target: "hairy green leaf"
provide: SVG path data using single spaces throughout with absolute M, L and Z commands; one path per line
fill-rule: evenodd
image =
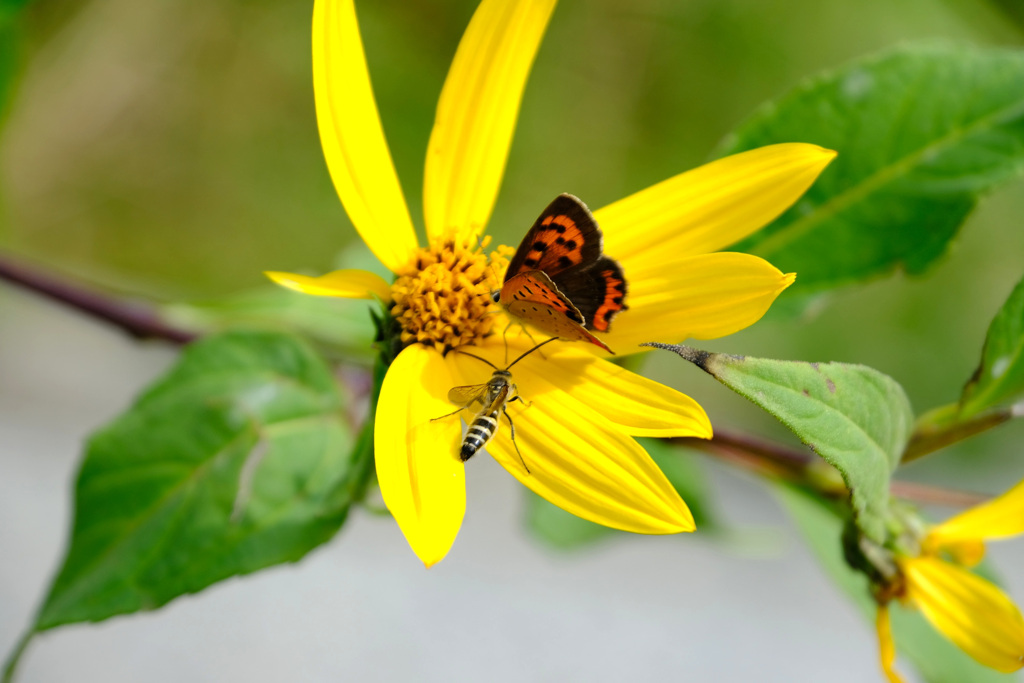
M 898 464 L 913 425 L 913 415 L 908 398 L 900 385 L 886 375 L 867 367 L 840 363 L 813 363 L 752 358 L 710 353 L 680 345 L 645 344 L 673 351 L 700 367 L 727 386 L 766 410 L 782 422 L 826 461 L 838 469 L 850 491 L 856 522 L 865 535 L 879 543 L 885 540 L 884 528 L 888 510 L 890 474 Z
M 801 200 L 772 224 L 734 247 L 761 255 L 785 272 L 796 271 L 800 276 L 787 295 L 797 295 L 880 276 L 900 268 L 919 274 L 943 253 L 982 193 L 1019 172 L 1024 162 L 1024 51 L 933 44 L 901 48 L 852 64 L 804 83 L 786 96 L 763 107 L 724 143 L 722 154 L 729 154 L 773 143 L 803 141 L 839 151 L 838 156 Z
M 1024 393 L 1024 278 L 1017 285 L 990 325 L 987 335 L 980 365 L 972 378 L 965 387 L 961 399 L 961 417 L 965 418 L 997 406 L 1014 401 Z
M 42 630 L 73 622 L 102 620 L 114 615 L 159 607 L 179 595 L 195 592 L 227 577 L 298 559 L 336 533 L 368 472 L 364 453 L 350 454 L 352 439 L 341 412 L 342 402 L 328 366 L 299 340 L 283 334 L 233 332 L 203 340 L 186 349 L 180 361 L 123 415 L 91 437 L 76 485 L 74 527 L 66 559 L 40 613 L 36 628 Z
M 843 521 L 833 506 L 805 490 L 781 481 L 775 483 L 774 490 L 828 576 L 851 598 L 870 623 L 874 622 L 876 606 L 870 595 L 866 577 L 850 568 L 845 562 L 840 539 L 843 527 Z M 889 604 L 895 641 L 898 650 L 910 659 L 928 683 L 993 683 L 1015 680 L 1014 676 L 1003 675 L 977 663 L 940 634 L 915 610 L 901 608 L 898 602 Z M 883 677 L 879 666 L 879 681 Z

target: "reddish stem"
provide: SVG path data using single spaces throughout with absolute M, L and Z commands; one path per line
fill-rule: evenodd
M 0 279 L 65 305 L 116 327 L 137 339 L 160 339 L 177 344 L 185 344 L 195 339 L 197 334 L 168 325 L 151 306 L 142 303 L 108 295 L 84 288 L 67 280 L 53 276 L 12 260 L 8 257 L 0 256 Z
M 765 475 L 796 481 L 807 482 L 808 478 L 804 476 L 806 468 L 814 461 L 814 455 L 778 444 L 758 440 L 747 436 L 717 429 L 712 439 L 708 440 L 689 438 L 672 439 L 675 443 L 706 452 L 726 461 Z M 955 507 L 969 507 L 988 500 L 988 496 L 980 494 L 903 481 L 892 481 L 890 490 L 894 496 L 917 503 L 941 505 Z M 835 491 L 830 490 L 823 493 L 834 495 Z

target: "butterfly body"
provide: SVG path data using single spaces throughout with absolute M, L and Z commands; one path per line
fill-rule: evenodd
M 591 331 L 606 332 L 614 315 L 625 309 L 626 282 L 619 264 L 602 253 L 602 234 L 594 218 L 583 202 L 570 194 L 562 194 L 547 207 L 524 238 L 508 267 L 502 288 L 494 298 L 513 319 L 531 325 L 543 332 L 563 339 L 589 342 L 611 352 Z

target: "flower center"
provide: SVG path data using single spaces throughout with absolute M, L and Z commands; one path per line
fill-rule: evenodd
M 507 265 L 507 258 L 500 249 L 488 255 L 483 252 L 490 241 L 488 237 L 472 248 L 450 241 L 439 241 L 426 248 L 419 249 L 408 265 L 398 270 L 396 282 L 392 285 L 393 306 L 390 313 L 400 326 L 402 345 L 419 343 L 432 346 L 443 353 L 460 346 L 476 343 L 489 334 L 494 324 L 492 292 L 500 287 L 499 276 Z

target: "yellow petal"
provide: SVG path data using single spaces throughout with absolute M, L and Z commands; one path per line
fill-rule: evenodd
M 983 665 L 1008 674 L 1024 666 L 1024 619 L 1015 605 L 999 588 L 959 566 L 931 557 L 901 559 L 900 566 L 906 579 L 906 599 L 918 607 L 931 624 L 947 638 Z
M 420 345 L 412 345 L 403 350 L 389 368 L 382 387 L 375 418 L 374 438 L 376 470 L 383 499 L 415 553 L 428 568 L 445 557 L 454 541 L 464 517 L 466 501 L 464 466 L 457 456 L 462 424 L 456 415 L 440 420 L 432 420 L 453 410 L 444 397 L 453 384 L 451 375 L 441 355 Z
M 539 382 L 532 371 L 520 370 L 518 365 L 512 370 L 514 379 L 528 407 L 517 402 L 507 406 L 515 426 L 516 443 L 530 472 L 526 472 L 513 444 L 508 423 L 502 418 L 498 433 L 487 448 L 494 458 L 522 483 L 546 499 L 576 515 L 607 526 L 637 533 L 667 534 L 694 530 L 695 526 L 689 509 L 651 458 L 635 441 L 587 406 L 566 393 Z M 482 367 L 479 361 L 453 352 L 447 360 L 466 385 L 485 382 L 493 371 Z
M 895 658 L 895 650 L 888 607 L 884 605 L 879 605 L 876 617 L 876 628 L 879 640 L 880 662 L 889 683 L 904 683 L 894 668 Z
M 424 183 L 424 209 L 427 232 L 432 239 L 454 230 L 456 237 L 468 242 L 483 229 L 489 219 L 500 185 L 526 80 L 556 0 L 482 0 L 461 41 L 441 94 L 427 153 Z
M 973 567 L 980 563 L 986 553 L 986 548 L 984 542 L 976 540 L 966 540 L 962 541 L 952 541 L 937 543 L 933 541 L 928 541 L 923 544 L 925 552 L 936 555 L 941 551 L 948 553 L 954 562 L 967 567 Z
M 686 436 L 711 439 L 713 429 L 703 408 L 694 400 L 684 394 L 597 357 L 583 349 L 566 344 L 545 359 L 534 353 L 517 366 L 517 376 L 522 378 L 520 388 L 527 397 L 534 392 L 564 390 L 632 436 Z
M 711 339 L 734 333 L 752 324 L 761 318 L 778 295 L 794 281 L 796 275 L 783 273 L 761 258 L 748 254 L 722 252 L 682 258 L 667 257 L 660 263 L 622 263 L 629 286 L 626 302 L 629 308 L 613 320 L 610 333 L 601 337 L 617 354 L 637 352 L 637 345 L 645 341 L 661 341 L 676 343 L 688 338 Z
M 413 226 L 384 135 L 372 90 L 356 16 L 353 0 L 316 0 L 314 4 L 313 31 L 313 74 L 317 121 L 326 162 L 339 197 L 350 219 L 367 245 L 386 267 L 393 271 L 407 263 L 418 246 Z
M 371 272 L 356 269 L 335 271 L 319 277 L 313 277 L 283 272 L 268 271 L 264 274 L 277 284 L 292 290 L 311 295 L 363 299 L 377 298 L 383 301 L 391 300 L 390 287 L 382 278 Z
M 716 251 L 733 244 L 772 221 L 801 196 L 835 156 L 835 152 L 811 144 L 787 143 L 763 147 L 720 159 L 662 182 L 597 211 L 594 215 L 605 234 L 605 251 L 614 258 L 625 259 L 641 253 L 694 255 Z
M 973 541 L 1001 539 L 1024 533 L 1024 480 L 1002 495 L 957 515 L 931 529 L 926 540 L 926 545 L 932 547 L 941 547 Z

